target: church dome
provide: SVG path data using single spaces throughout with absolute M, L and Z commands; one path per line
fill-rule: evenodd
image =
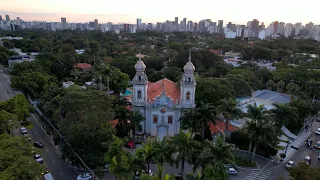
M 136 72 L 144 72 L 146 68 L 146 66 L 142 60 L 141 59 L 140 57 L 139 59 L 135 65 L 135 68 Z
M 189 55 L 189 59 L 185 66 L 184 65 L 184 69 L 183 67 L 185 73 L 188 74 L 193 74 L 195 70 L 195 66 L 193 64 L 191 60 L 191 52 Z

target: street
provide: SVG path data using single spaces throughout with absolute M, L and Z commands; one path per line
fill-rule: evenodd
M 77 176 L 75 172 L 72 167 L 71 167 L 61 159 L 59 154 L 57 150 L 46 134 L 37 120 L 35 114 L 30 114 L 30 117 L 28 119 L 33 125 L 32 129 L 28 129 L 28 133 L 32 140 L 31 142 L 40 141 L 44 144 L 41 155 L 43 156 L 44 162 L 48 169 L 50 173 L 51 173 L 55 180 L 75 180 Z M 19 93 L 13 90 L 10 86 L 10 80 L 8 76 L 3 71 L 3 69 L 0 69 L 0 101 L 5 101 L 9 99 L 15 95 Z

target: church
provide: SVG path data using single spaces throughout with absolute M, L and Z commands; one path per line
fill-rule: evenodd
M 184 109 L 191 109 L 196 107 L 195 98 L 196 82 L 194 74 L 195 68 L 191 60 L 191 54 L 189 54 L 189 59 L 183 69 L 184 73 L 180 82 L 180 85 L 166 78 L 160 80 L 156 82 L 149 82 L 146 74 L 145 73 L 146 66 L 140 56 L 135 66 L 136 73 L 132 81 L 133 86 L 132 99 L 132 110 L 141 112 L 145 119 L 145 120 L 141 122 L 142 128 L 141 132 L 152 137 L 158 137 L 161 141 L 166 136 L 171 137 L 179 133 L 180 129 L 180 121 L 179 121 L 181 114 Z

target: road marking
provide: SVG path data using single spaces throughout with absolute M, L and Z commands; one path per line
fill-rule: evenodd
M 46 149 L 45 148 L 46 152 L 50 152 Z
M 54 159 L 53 161 L 52 159 L 53 163 L 55 163 Z
M 62 172 L 60 172 L 61 176 L 63 176 Z
M 251 173 L 246 177 L 242 180 L 267 180 L 269 176 L 272 172 L 273 171 L 267 170 L 265 171 L 261 170 L 263 171 L 259 170 L 261 171 L 256 171 Z

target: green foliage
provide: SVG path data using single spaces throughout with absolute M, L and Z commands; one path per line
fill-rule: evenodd
M 58 123 L 65 139 L 68 141 L 71 146 L 90 167 L 103 167 L 103 155 L 107 148 L 106 143 L 112 139 L 113 129 L 108 121 L 113 119 L 114 115 L 114 112 L 112 108 L 111 101 L 107 94 L 96 91 L 85 91 L 73 90 L 66 93 L 66 94 L 62 99 L 60 111 L 55 112 L 57 113 L 61 112 L 62 120 Z M 62 150 L 65 156 L 69 158 L 74 164 L 80 164 L 79 159 L 74 156 L 74 154 L 68 146 L 64 145 Z
M 23 91 L 25 94 L 29 95 L 33 98 L 36 98 L 40 96 L 41 92 L 43 92 L 45 86 L 49 84 L 50 82 L 54 81 L 51 76 L 47 75 L 48 74 L 43 74 L 39 72 L 27 72 L 29 73 L 24 73 L 20 75 L 22 76 L 13 76 L 11 79 L 11 87 L 15 88 L 14 89 Z
M 320 176 L 320 169 L 317 167 L 311 167 L 305 163 L 301 162 L 295 167 L 289 169 L 290 176 L 292 179 L 293 180 L 302 180 L 300 179 L 307 180 L 318 180 Z
M 244 157 L 235 157 L 235 160 L 234 161 L 237 166 L 251 167 L 255 167 L 258 165 L 254 162 L 253 162 L 250 160 Z
M 4 135 L 0 135 L 0 159 L 1 163 L 0 168 L 0 180 L 24 180 L 35 179 L 40 177 L 42 172 L 44 172 L 44 166 L 39 163 L 33 159 L 32 155 L 33 148 L 29 141 L 24 139 L 20 137 L 12 137 L 9 135 L 2 134 Z
M 16 115 L 17 120 L 22 121 L 26 120 L 26 119 L 29 115 L 29 114 L 33 109 L 32 107 L 23 94 L 19 94 L 14 97 L 6 101 L 2 102 L 0 102 L 0 111 L 2 111 L 2 110 L 12 114 Z

